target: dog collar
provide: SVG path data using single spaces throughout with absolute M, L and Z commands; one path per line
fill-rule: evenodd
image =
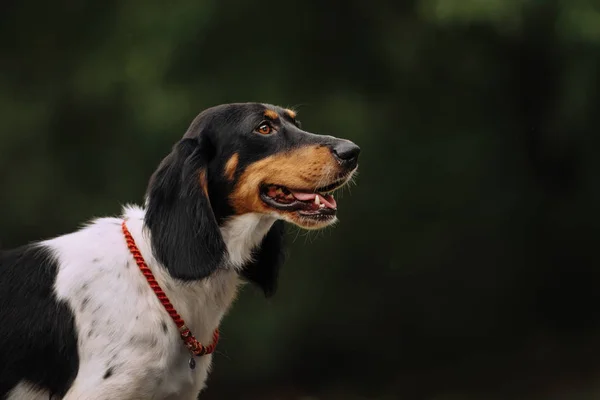
M 143 257 L 126 225 L 125 219 L 122 223 L 122 230 L 128 247 L 140 270 L 148 282 L 148 283 L 178 328 L 182 339 L 185 345 L 192 355 L 190 359 L 189 364 L 191 369 L 195 369 L 195 363 L 194 356 L 202 356 L 214 352 L 219 339 L 219 328 L 215 329 L 213 336 L 213 343 L 207 346 L 202 345 L 193 335 L 173 306 L 145 262 Z

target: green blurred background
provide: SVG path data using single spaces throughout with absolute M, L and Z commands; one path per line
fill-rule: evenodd
M 600 115 L 600 3 L 596 0 L 553 0 L 225 1 L 3 1 L 0 6 L 0 242 L 3 248 L 71 231 L 92 217 L 119 213 L 122 203 L 141 202 L 149 176 L 200 110 L 223 102 L 256 101 L 296 107 L 306 130 L 349 138 L 362 147 L 358 184 L 341 197 L 338 227 L 314 234 L 289 229 L 290 257 L 283 270 L 278 295 L 266 301 L 255 288 L 246 287 L 222 326 L 223 337 L 204 399 L 411 399 L 444 400 L 489 399 L 600 399 L 600 273 L 598 255 L 600 187 L 597 183 Z

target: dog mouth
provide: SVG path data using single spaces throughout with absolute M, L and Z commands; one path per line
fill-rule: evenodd
M 333 196 L 330 192 L 341 186 L 339 182 L 315 190 L 301 189 L 293 189 L 280 185 L 273 184 L 265 185 L 261 188 L 260 195 L 262 200 L 269 206 L 277 210 L 287 212 L 296 212 L 304 217 L 319 219 L 327 219 L 335 217 L 337 210 L 337 203 Z

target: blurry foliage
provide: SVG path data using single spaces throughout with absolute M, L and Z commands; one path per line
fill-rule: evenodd
M 600 272 L 596 247 L 599 220 L 598 157 L 600 37 L 600 5 L 592 0 L 449 0 L 310 2 L 179 0 L 168 2 L 7 1 L 0 4 L 0 119 L 4 125 L 0 135 L 0 242 L 6 247 L 70 231 L 91 217 L 118 213 L 123 202 L 141 202 L 148 177 L 199 110 L 222 102 L 259 101 L 296 107 L 306 130 L 350 138 L 363 147 L 358 185 L 341 197 L 339 226 L 321 233 L 290 232 L 290 255 L 277 296 L 266 302 L 255 289 L 246 288 L 222 327 L 223 339 L 205 398 L 286 399 L 312 394 L 315 399 L 388 399 L 597 398 L 599 390 L 589 383 L 597 376 Z

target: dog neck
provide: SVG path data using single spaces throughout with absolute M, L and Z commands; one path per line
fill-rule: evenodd
M 150 244 L 149 231 L 143 228 L 145 209 L 138 207 L 126 206 L 124 212 L 123 217 L 127 220 L 127 224 L 147 264 L 164 290 L 197 338 L 202 342 L 210 342 L 212 333 L 235 298 L 238 286 L 241 282 L 239 278 L 239 273 L 246 263 L 252 260 L 252 252 L 258 246 L 277 218 L 256 214 L 247 214 L 230 218 L 220 227 L 229 254 L 221 269 L 205 279 L 194 284 L 179 281 L 172 278 L 165 268 L 154 258 Z
M 273 216 L 255 213 L 248 213 L 230 217 L 221 225 L 220 230 L 228 251 L 228 256 L 224 263 L 223 268 L 228 269 L 241 270 L 245 264 L 252 260 L 252 251 L 258 247 L 276 220 Z M 143 221 L 145 216 L 145 208 L 130 206 L 126 206 L 124 213 L 124 218 Z
M 229 257 L 228 260 L 228 266 L 239 271 L 244 265 L 252 260 L 252 252 L 256 247 L 260 245 L 263 239 L 270 229 L 276 220 L 274 217 L 262 214 L 252 213 L 236 216 L 228 219 L 221 227 L 221 232 L 227 248 Z

